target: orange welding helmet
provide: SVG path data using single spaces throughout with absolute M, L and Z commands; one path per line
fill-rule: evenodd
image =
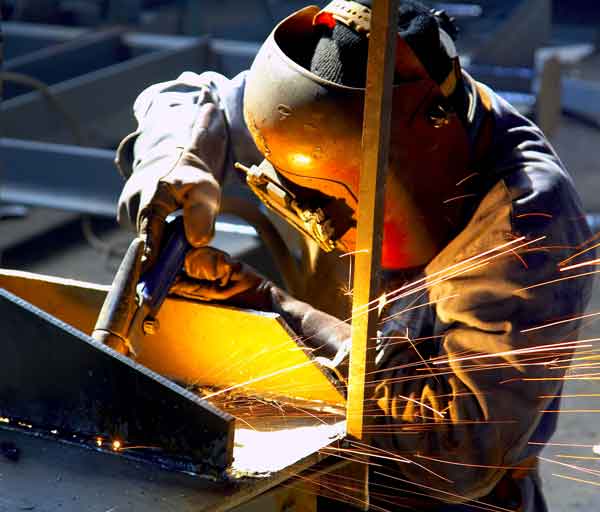
M 324 9 L 312 6 L 294 13 L 278 25 L 260 49 L 246 78 L 244 105 L 245 121 L 256 144 L 274 174 L 273 178 L 311 213 L 318 212 L 328 223 L 311 229 L 326 239 L 325 247 L 355 251 L 357 201 L 361 160 L 361 140 L 364 98 L 364 87 L 337 83 L 310 71 L 311 54 L 322 35 L 322 26 L 341 24 L 360 34 L 368 34 L 370 23 L 370 9 L 361 3 L 336 0 Z M 462 206 L 460 182 L 469 174 L 469 139 L 463 122 L 453 106 L 451 98 L 462 82 L 460 70 L 450 37 L 441 30 L 438 44 L 445 52 L 450 67 L 444 80 L 434 80 L 404 38 L 399 35 L 397 39 L 395 84 L 393 90 L 391 137 L 385 203 L 382 266 L 389 269 L 409 268 L 427 264 L 460 228 Z

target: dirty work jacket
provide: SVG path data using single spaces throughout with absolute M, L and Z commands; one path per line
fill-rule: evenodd
M 562 381 L 575 345 L 566 343 L 578 340 L 579 320 L 573 319 L 584 312 L 592 288 L 589 276 L 552 282 L 567 276 L 589 272 L 590 267 L 561 273 L 559 264 L 583 248 L 591 236 L 570 177 L 541 132 L 493 92 L 464 75 L 471 102 L 468 118 L 472 139 L 476 141 L 486 110 L 491 117 L 489 144 L 473 175 L 474 208 L 457 235 L 421 272 L 407 281 L 390 273 L 387 278 L 388 303 L 381 313 L 381 331 L 378 339 L 376 385 L 369 408 L 375 416 L 370 492 L 373 503 L 387 510 L 430 510 L 455 512 L 494 505 L 511 510 L 538 512 L 546 511 L 536 468 L 536 456 L 555 429 L 557 415 L 548 411 L 558 410 Z M 131 165 L 150 154 L 166 154 L 176 146 L 184 146 L 191 133 L 198 104 L 211 101 L 220 107 L 229 133 L 229 162 L 258 163 L 262 159 L 251 140 L 242 116 L 244 73 L 231 80 L 214 73 L 197 74 L 186 72 L 174 81 L 154 85 L 142 93 L 134 107 L 140 129 L 123 143 L 119 152 L 120 166 L 126 175 L 131 172 Z M 595 256 L 590 252 L 572 261 L 579 262 Z

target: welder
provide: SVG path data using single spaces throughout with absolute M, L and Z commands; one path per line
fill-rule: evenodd
M 585 246 L 591 236 L 571 179 L 541 131 L 489 88 L 462 71 L 456 52 L 453 23 L 443 14 L 414 1 L 400 2 L 393 97 L 390 153 L 386 187 L 382 253 L 383 289 L 389 293 L 416 282 L 428 283 L 419 293 L 397 295 L 381 308 L 377 350 L 377 378 L 371 396 L 375 425 L 370 443 L 390 457 L 377 459 L 371 470 L 370 489 L 373 508 L 458 511 L 481 508 L 540 512 L 546 510 L 537 469 L 537 455 L 555 429 L 556 415 L 543 412 L 558 409 L 562 377 L 572 352 L 563 348 L 558 365 L 530 350 L 577 339 L 580 316 L 589 300 L 591 284 L 587 277 L 545 284 L 563 276 L 559 265 Z M 371 1 L 336 0 L 322 8 L 305 8 L 281 22 L 262 46 L 251 69 L 230 80 L 218 74 L 185 72 L 178 79 L 147 88 L 133 106 L 140 127 L 119 146 L 117 162 L 127 181 L 120 199 L 119 222 L 133 226 L 145 241 L 145 264 L 151 266 L 157 257 L 167 214 L 182 208 L 186 235 L 193 248 L 186 257 L 185 274 L 171 292 L 191 299 L 220 301 L 280 313 L 297 333 L 311 339 L 315 349 L 339 369 L 339 378 L 344 381 L 350 335 L 348 300 L 348 255 L 357 249 L 355 240 L 362 120 Z M 320 213 L 312 229 L 305 230 L 308 263 L 302 292 L 292 296 L 245 265 L 210 247 L 225 175 L 235 162 L 251 167 L 282 194 L 289 194 L 301 210 Z M 449 271 L 467 260 L 475 262 L 467 271 Z

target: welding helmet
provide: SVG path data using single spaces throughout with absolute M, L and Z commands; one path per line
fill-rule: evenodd
M 325 14 L 325 21 L 344 19 L 358 30 L 368 30 L 369 8 L 342 0 L 331 3 L 329 10 L 311 6 L 294 13 L 278 25 L 260 49 L 246 78 L 244 105 L 245 121 L 257 147 L 266 159 L 262 166 L 271 169 L 272 177 L 310 213 L 317 213 L 327 221 L 316 229 L 329 239 L 327 244 L 350 251 L 355 250 L 356 214 L 361 160 L 361 140 L 365 89 L 327 81 L 309 70 L 306 48 L 316 45 L 315 21 Z M 454 111 L 449 99 L 461 79 L 458 59 L 452 54 L 452 69 L 447 79 L 439 83 L 432 79 L 408 44 L 398 35 L 388 171 L 386 185 L 382 266 L 391 269 L 410 268 L 426 264 L 449 240 L 459 224 L 462 206 L 460 181 L 469 175 L 469 141 L 464 124 Z M 346 10 L 354 5 L 354 12 Z

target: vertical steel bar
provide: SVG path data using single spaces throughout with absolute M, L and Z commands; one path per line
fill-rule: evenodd
M 393 77 L 395 64 L 395 51 L 397 32 L 398 0 L 376 0 L 373 7 L 369 45 L 362 141 L 362 163 L 360 181 L 357 238 L 353 300 L 352 345 L 350 360 L 347 413 L 348 434 L 359 439 L 365 439 L 365 425 L 368 421 L 368 416 L 365 412 L 365 399 L 371 394 L 369 389 L 375 358 L 375 346 L 382 237 L 385 183 L 388 159 Z

